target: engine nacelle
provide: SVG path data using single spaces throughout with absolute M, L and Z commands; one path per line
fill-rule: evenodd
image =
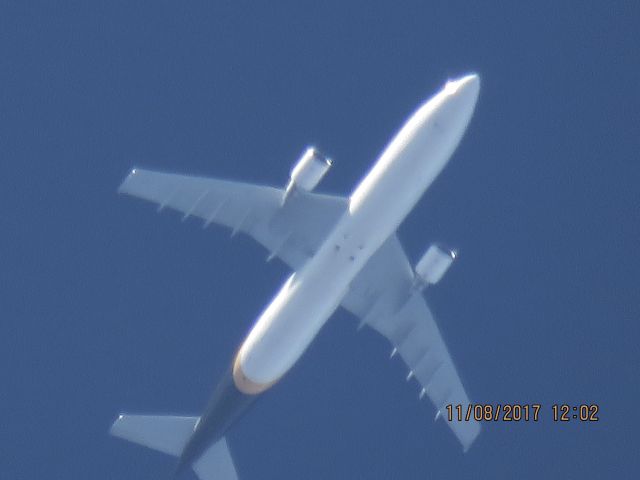
M 295 189 L 299 189 L 308 192 L 313 190 L 327 173 L 333 162 L 318 151 L 313 147 L 309 147 L 305 152 L 300 159 L 291 170 L 289 182 L 286 188 L 283 203 L 285 202 L 288 197 Z
M 422 289 L 429 285 L 434 285 L 439 282 L 450 267 L 457 255 L 456 251 L 446 249 L 438 245 L 433 243 L 415 266 L 416 283 L 416 287 Z

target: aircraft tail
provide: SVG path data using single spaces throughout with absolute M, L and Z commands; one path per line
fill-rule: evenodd
M 173 456 L 179 457 L 194 431 L 200 417 L 172 416 L 124 415 L 120 415 L 113 424 L 110 430 L 112 435 Z M 237 475 L 226 440 L 222 438 L 208 449 L 192 466 L 198 477 L 202 480 L 238 480 Z

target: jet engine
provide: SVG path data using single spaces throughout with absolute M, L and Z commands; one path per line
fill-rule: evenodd
M 416 265 L 415 268 L 415 286 L 420 289 L 424 288 L 428 285 L 434 285 L 440 281 L 453 262 L 457 255 L 456 251 L 447 249 L 434 243 L 428 249 Z
M 310 147 L 305 152 L 300 159 L 291 170 L 289 182 L 286 188 L 283 200 L 283 204 L 289 196 L 294 190 L 299 189 L 308 192 L 312 191 L 322 179 L 328 171 L 332 164 L 332 161 L 320 153 L 314 147 Z

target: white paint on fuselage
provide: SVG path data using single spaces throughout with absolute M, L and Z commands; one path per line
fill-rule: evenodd
M 479 91 L 479 81 L 477 75 L 470 75 L 449 83 L 416 111 L 390 143 L 374 166 L 352 193 L 348 209 L 313 258 L 289 278 L 259 318 L 240 349 L 239 364 L 245 376 L 257 384 L 271 384 L 286 373 L 300 357 L 328 319 L 338 307 L 351 282 L 373 254 L 397 228 L 444 167 L 460 141 L 473 112 Z

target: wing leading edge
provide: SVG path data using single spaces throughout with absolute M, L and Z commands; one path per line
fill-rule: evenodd
M 295 271 L 313 256 L 347 207 L 348 199 L 338 196 L 298 192 L 296 198 L 282 205 L 283 189 L 209 178 L 163 173 L 134 168 L 120 187 L 120 192 L 157 203 L 159 210 L 168 207 L 183 213 L 183 219 L 193 216 L 202 218 L 204 228 L 213 223 L 230 228 L 233 234 L 240 232 L 248 234 L 269 251 L 268 259 L 278 257 Z M 469 400 L 434 318 L 422 295 L 412 289 L 415 274 L 396 235 L 392 235 L 372 257 L 352 283 L 349 291 L 342 301 L 342 306 L 360 319 L 360 326 L 368 325 L 388 339 L 393 346 L 393 353 L 401 356 L 409 368 L 408 379 L 415 378 L 422 387 L 420 398 L 428 396 L 436 408 L 438 418 L 447 404 L 461 404 L 465 410 Z M 480 432 L 480 424 L 472 420 L 468 422 L 445 419 L 465 450 L 469 448 Z

